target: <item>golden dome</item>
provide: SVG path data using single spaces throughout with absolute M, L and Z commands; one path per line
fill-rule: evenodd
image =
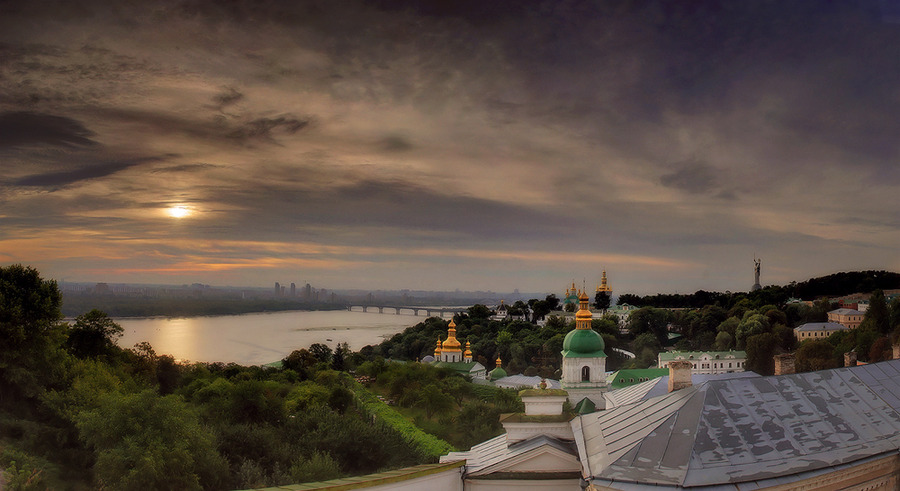
M 442 351 L 455 352 L 461 352 L 461 344 L 456 338 L 456 326 L 455 322 L 451 318 L 448 328 L 448 338 L 442 343 L 441 348 Z
M 470 343 L 468 340 L 466 343 L 466 348 L 464 354 L 465 357 L 472 357 L 472 353 L 470 347 Z
M 496 360 L 496 367 L 499 368 L 501 367 L 501 363 L 502 361 L 500 357 L 498 356 Z
M 434 356 L 437 357 L 440 355 L 441 351 L 441 342 L 439 338 L 438 337 L 437 344 L 435 351 Z

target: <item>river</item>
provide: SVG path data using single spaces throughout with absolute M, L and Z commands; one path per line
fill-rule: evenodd
M 314 343 L 323 343 L 332 348 L 345 341 L 354 352 L 367 345 L 373 345 L 427 318 L 420 316 L 341 311 L 294 311 L 237 315 L 178 318 L 116 318 L 116 322 L 124 328 L 124 334 L 118 341 L 119 346 L 129 348 L 140 342 L 149 341 L 157 354 L 168 354 L 179 360 L 210 362 L 233 362 L 244 365 L 258 365 L 280 360 L 294 350 L 308 347 Z

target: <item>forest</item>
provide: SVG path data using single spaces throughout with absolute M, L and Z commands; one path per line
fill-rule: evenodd
M 488 387 L 476 388 L 456 373 L 421 364 L 388 363 L 378 356 L 366 357 L 341 345 L 335 350 L 321 344 L 293 352 L 277 368 L 215 363 L 178 364 L 171 356 L 156 353 L 147 342 L 126 349 L 115 344 L 123 329 L 104 313 L 93 309 L 76 317 L 73 323 L 62 322 L 61 297 L 55 281 L 43 279 L 35 269 L 16 265 L 0 268 L 0 462 L 7 489 L 240 489 L 322 480 L 426 463 L 455 448 L 464 448 L 500 433 L 498 414 L 519 409 L 516 393 Z
M 0 267 L 0 463 L 8 489 L 239 489 L 316 481 L 432 462 L 450 450 L 462 450 L 501 433 L 499 414 L 522 410 L 516 392 L 477 384 L 452 371 L 417 362 L 434 353 L 437 340 L 446 338 L 448 319 L 429 318 L 378 344 L 354 352 L 345 344 L 332 348 L 321 343 L 289 353 L 276 368 L 216 363 L 180 363 L 146 343 L 122 348 L 116 342 L 123 330 L 103 311 L 91 307 L 65 323 L 61 310 L 62 298 L 56 284 L 28 266 Z M 652 367 L 660 350 L 746 350 L 749 370 L 771 375 L 773 354 L 793 351 L 801 372 L 841 366 L 844 352 L 855 351 L 860 361 L 873 362 L 889 358 L 900 333 L 900 297 L 888 302 L 881 289 L 874 289 L 861 327 L 797 345 L 792 329 L 805 322 L 822 322 L 836 305 L 824 297 L 810 303 L 787 301 L 783 287 L 769 287 L 753 294 L 694 294 L 688 302 L 709 302 L 688 308 L 639 307 L 622 326 L 614 315 L 592 320 L 592 327 L 605 338 L 608 369 Z M 560 301 L 551 295 L 510 308 L 546 315 L 544 326 L 525 320 L 492 320 L 493 310 L 477 304 L 455 318 L 458 339 L 470 342 L 476 360 L 490 370 L 499 356 L 507 372 L 558 378 L 563 340 L 575 324 L 556 312 Z M 855 286 L 882 286 L 876 278 L 893 277 L 882 272 L 846 273 L 804 284 L 821 291 L 856 291 Z

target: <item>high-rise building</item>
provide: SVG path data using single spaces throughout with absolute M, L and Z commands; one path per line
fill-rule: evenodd
M 274 295 L 277 297 L 281 295 L 282 288 L 279 282 L 275 282 L 274 289 Z
M 292 282 L 290 285 L 290 297 L 296 297 L 296 287 L 295 283 Z

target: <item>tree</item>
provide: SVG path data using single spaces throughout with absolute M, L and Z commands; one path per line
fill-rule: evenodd
M 201 426 L 195 413 L 176 395 L 159 397 L 152 389 L 135 394 L 108 393 L 102 398 L 100 406 L 79 416 L 77 426 L 82 440 L 95 449 L 97 456 L 94 472 L 98 487 L 120 489 L 198 489 L 221 486 L 220 478 L 226 471 L 225 463 L 215 450 L 214 437 Z
M 115 322 L 100 310 L 94 309 L 75 318 L 76 322 L 69 328 L 66 345 L 70 353 L 79 358 L 97 357 L 110 354 L 114 348 L 116 340 L 121 337 L 124 331 L 122 327 Z
M 746 350 L 747 356 L 746 369 L 761 375 L 772 375 L 774 372 L 774 359 L 775 351 L 778 345 L 778 340 L 774 334 L 770 333 L 764 333 L 748 336 L 746 343 Z
M 890 319 L 890 315 L 886 301 L 882 290 L 875 290 L 872 294 L 869 300 L 869 306 L 866 312 L 860 327 L 869 327 L 881 334 L 888 334 L 891 330 Z
M 643 307 L 632 312 L 629 316 L 627 327 L 630 333 L 635 336 L 648 332 L 654 335 L 662 346 L 668 341 L 668 336 L 667 327 L 671 317 L 671 313 L 664 309 L 660 309 L 649 307 Z
M 749 337 L 769 331 L 768 318 L 751 310 L 747 310 L 735 332 L 735 339 L 738 349 L 744 348 Z
M 337 344 L 332 357 L 332 369 L 340 371 L 348 369 L 347 364 L 352 353 L 347 342 Z
M 889 307 L 889 323 L 892 330 L 900 329 L 900 296 L 897 296 L 890 302 Z
M 632 294 L 623 294 L 618 297 L 617 301 L 617 305 L 627 304 L 638 307 L 643 306 L 643 302 L 642 298 L 636 295 Z
M 550 294 L 545 297 L 545 301 L 550 311 L 554 311 L 559 310 L 559 305 L 560 301 L 558 297 L 554 294 Z
M 311 368 L 319 361 L 308 349 L 293 350 L 287 357 L 282 360 L 282 367 L 285 369 L 293 370 L 299 373 Z
M 309 350 L 316 358 L 319 362 L 326 363 L 331 363 L 332 357 L 332 352 L 331 348 L 326 345 L 322 343 L 315 343 L 310 346 Z
M 798 372 L 803 372 L 820 370 L 839 367 L 840 363 L 835 355 L 835 347 L 829 341 L 823 340 L 807 340 L 802 343 L 797 351 L 795 356 L 796 368 Z
M 323 481 L 337 478 L 341 476 L 341 471 L 339 463 L 332 458 L 329 454 L 323 452 L 315 451 L 309 458 L 299 458 L 292 466 L 290 470 L 290 476 L 292 481 L 297 483 Z
M 426 415 L 429 419 L 435 414 L 443 414 L 450 411 L 453 407 L 454 401 L 452 397 L 441 390 L 441 388 L 434 384 L 428 384 L 418 392 L 418 401 L 426 411 Z
M 55 281 L 42 279 L 37 270 L 17 264 L 4 268 L 0 266 L 0 402 L 21 397 L 36 397 L 49 384 L 62 381 L 61 370 L 64 354 L 60 350 L 64 335 L 64 325 L 60 323 L 61 316 L 60 307 L 62 298 Z
M 467 309 L 467 313 L 470 318 L 477 321 L 480 321 L 488 319 L 493 315 L 493 312 L 486 306 L 482 304 L 475 304 Z
M 734 345 L 734 341 L 732 336 L 726 331 L 720 331 L 716 336 L 714 346 L 716 350 L 723 351 L 729 350 L 733 349 Z
M 599 291 L 595 295 L 594 302 L 594 306 L 599 310 L 604 311 L 608 309 L 611 301 L 609 292 Z

